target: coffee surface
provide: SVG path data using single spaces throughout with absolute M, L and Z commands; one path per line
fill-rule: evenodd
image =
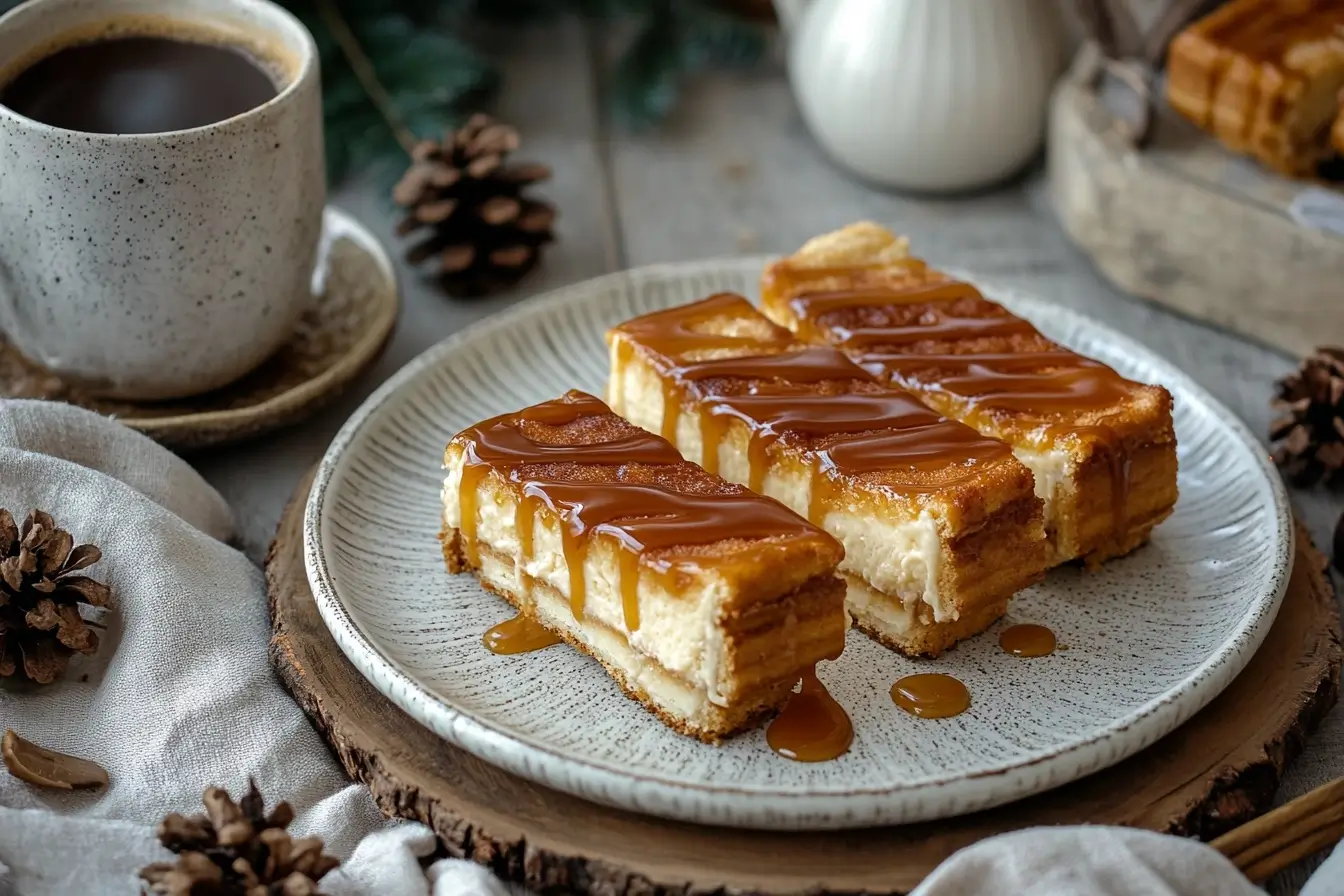
M 278 95 L 273 79 L 257 62 L 238 49 L 159 36 L 127 36 L 64 47 L 30 65 L 0 89 L 0 103 L 35 121 L 70 130 L 106 134 L 147 134 L 201 127 L 249 111 Z

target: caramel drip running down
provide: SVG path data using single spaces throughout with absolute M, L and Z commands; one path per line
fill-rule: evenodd
M 728 417 L 712 414 L 701 413 L 699 417 L 701 440 L 703 452 L 700 465 L 709 473 L 718 474 L 720 457 L 719 448 L 726 434 L 729 421 Z
M 941 473 L 929 488 L 939 488 L 975 476 L 975 463 L 1009 455 L 1009 447 L 935 413 L 912 396 L 898 390 L 874 388 L 878 383 L 842 351 L 832 346 L 801 346 L 787 331 L 766 322 L 743 297 L 724 294 L 687 306 L 640 317 L 619 327 L 631 343 L 652 354 L 661 371 L 665 413 L 661 428 L 665 434 L 676 430 L 667 414 L 680 414 L 688 391 L 697 388 L 703 467 L 717 473 L 720 447 L 734 418 L 749 429 L 747 486 L 759 492 L 768 472 L 770 447 L 788 433 L 815 439 L 809 518 L 819 524 L 834 496 L 836 477 L 882 471 Z M 759 323 L 768 329 L 753 338 L 696 331 L 696 327 L 717 318 Z M 720 388 L 718 382 L 750 380 L 744 395 Z M 842 390 L 826 392 L 805 388 L 830 382 Z
M 586 599 L 586 577 L 585 573 L 588 553 L 588 541 L 583 532 L 576 532 L 573 527 L 562 525 L 561 533 L 563 554 L 565 558 L 568 572 L 571 612 L 575 619 L 581 620 L 585 617 Z
M 1016 624 L 1005 629 L 1000 635 L 999 643 L 1004 652 L 1022 658 L 1036 658 L 1052 655 L 1056 646 L 1056 638 L 1053 632 L 1047 627 L 1035 624 Z
M 482 640 L 485 646 L 493 653 L 508 655 L 534 651 L 562 642 L 560 638 L 552 633 L 533 618 L 519 615 L 494 626 L 485 633 Z
M 938 673 L 922 673 L 901 678 L 891 688 L 891 697 L 900 708 L 908 713 L 923 718 L 937 719 L 955 716 L 965 711 L 970 706 L 970 695 L 965 685 L 959 680 L 949 675 Z
M 464 466 L 459 487 L 459 503 L 461 515 L 460 530 L 463 551 L 470 566 L 476 567 L 480 564 L 477 526 L 479 513 L 478 502 L 478 491 L 480 482 L 488 471 L 488 467 L 480 466 Z
M 768 744 L 774 751 L 787 758 L 804 762 L 826 761 L 839 757 L 849 750 L 853 739 L 852 722 L 843 708 L 830 694 L 818 677 L 814 666 L 803 674 L 800 690 L 791 696 L 784 709 L 768 726 L 766 735 Z
M 666 440 L 638 430 L 614 440 L 585 444 L 548 444 L 530 439 L 525 431 L 528 423 L 560 427 L 585 417 L 610 416 L 609 408 L 591 396 L 571 392 L 568 397 L 490 420 L 468 429 L 459 437 L 467 441 L 459 497 L 462 514 L 460 529 L 466 555 L 474 565 L 480 563 L 477 542 L 477 493 L 482 477 L 493 471 L 523 486 L 516 523 L 525 562 L 531 558 L 536 511 L 543 505 L 559 518 L 563 552 L 569 572 L 570 602 L 575 618 L 583 618 L 587 598 L 586 559 L 594 539 L 606 535 L 619 551 L 620 589 L 627 630 L 639 629 L 638 588 L 642 570 L 667 573 L 671 561 L 647 555 L 663 549 L 741 539 L 771 539 L 760 550 L 793 539 L 829 539 L 777 502 L 744 492 L 736 494 L 689 494 L 658 482 L 607 481 L 597 484 L 546 477 L 546 463 L 593 465 L 685 465 L 678 452 Z
M 818 454 L 814 460 L 811 472 L 810 491 L 807 512 L 807 519 L 817 525 L 824 525 L 829 508 L 833 505 L 836 488 L 835 480 L 828 476 L 823 458 Z
M 525 493 L 519 497 L 515 513 L 515 530 L 518 536 L 520 544 L 520 552 L 523 558 L 530 560 L 534 553 L 534 534 L 536 514 L 540 503 L 534 496 Z
M 628 629 L 633 632 L 639 628 L 640 620 L 638 598 L 638 590 L 640 571 L 639 554 L 627 549 L 622 549 L 619 556 L 619 572 L 623 610 Z
M 660 432 L 661 436 L 671 442 L 676 443 L 678 425 L 681 414 L 681 405 L 679 396 L 671 393 L 664 389 L 664 410 Z
M 1049 432 L 1094 438 L 1106 456 L 1111 475 L 1113 528 L 1118 537 L 1127 530 L 1128 458 L 1113 428 L 1103 422 L 1078 426 L 1062 426 L 1052 422 L 1060 416 L 1091 412 L 1104 415 L 1130 397 L 1132 385 L 1108 367 L 1043 339 L 1031 324 L 987 300 L 972 284 L 950 280 L 928 281 L 921 277 L 913 283 L 799 294 L 790 299 L 790 307 L 800 323 L 800 330 L 850 353 L 867 372 L 914 390 L 943 392 L 961 400 L 968 411 L 1010 412 L 1044 424 Z M 917 343 L 961 343 L 988 338 L 1016 339 L 1012 351 L 919 351 Z M 853 309 L 889 310 L 887 324 L 848 326 Z M 862 269 L 835 272 L 835 276 L 862 279 Z M 985 313 L 975 316 L 956 313 L 967 304 Z M 919 305 L 918 314 L 901 316 L 902 307 Z

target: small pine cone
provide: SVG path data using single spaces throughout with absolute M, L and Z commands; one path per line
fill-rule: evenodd
M 1321 347 L 1302 362 L 1299 371 L 1280 380 L 1277 385 L 1277 395 L 1271 406 L 1284 413 L 1270 425 L 1270 440 L 1278 443 L 1272 458 L 1294 485 L 1312 486 L 1323 479 L 1332 486 L 1344 485 L 1344 348 Z
M 285 829 L 295 816 L 289 804 L 281 801 L 268 815 L 254 781 L 249 780 L 249 792 L 236 804 L 225 789 L 210 787 L 202 795 L 206 813 L 188 818 L 174 812 L 163 819 L 157 832 L 162 845 L 180 856 L 175 863 L 157 862 L 142 869 L 140 875 L 149 893 L 174 896 L 319 896 L 318 881 L 340 863 L 336 858 L 323 854 L 323 841 L 314 837 L 293 839 Z
M 73 653 L 93 654 L 99 641 L 80 614 L 80 606 L 107 607 L 111 598 L 108 586 L 77 573 L 101 559 L 99 548 L 89 544 L 76 546 L 70 533 L 57 527 L 49 514 L 33 509 L 20 528 L 9 511 L 0 507 L 0 676 L 21 675 L 39 684 L 51 683 L 64 671 Z
M 447 136 L 442 143 L 425 140 L 414 148 L 413 163 L 393 190 L 394 201 L 408 212 L 398 226 L 399 235 L 423 234 L 423 239 L 409 250 L 406 257 L 415 265 L 433 259 L 441 282 L 450 294 L 461 296 L 482 295 L 512 285 L 538 263 L 542 247 L 553 240 L 554 207 L 545 202 L 520 195 L 530 185 L 550 178 L 550 169 L 540 164 L 505 164 L 506 157 L 520 145 L 518 131 L 485 115 L 476 115 L 460 130 Z

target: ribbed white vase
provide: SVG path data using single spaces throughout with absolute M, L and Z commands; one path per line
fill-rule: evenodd
M 1042 141 L 1050 89 L 1064 58 L 1064 35 L 1051 0 L 776 0 L 790 33 L 789 64 L 791 81 L 801 113 L 812 133 L 832 157 L 864 178 L 892 187 L 923 191 L 957 191 L 986 185 L 1012 175 L 1034 155 Z

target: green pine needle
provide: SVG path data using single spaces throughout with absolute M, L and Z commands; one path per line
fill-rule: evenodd
M 685 83 L 692 77 L 711 67 L 743 67 L 757 62 L 764 53 L 767 43 L 761 29 L 702 2 L 659 1 L 640 5 L 651 7 L 636 38 L 616 64 L 609 92 L 613 112 L 618 121 L 635 130 L 646 129 L 663 121 L 675 106 Z
M 614 118 L 633 129 L 645 129 L 662 121 L 674 109 L 686 80 L 712 67 L 743 67 L 761 59 L 767 43 L 762 28 L 716 8 L 709 0 L 441 0 L 436 4 L 418 4 L 411 0 L 335 0 L 395 106 L 397 115 L 417 136 L 437 136 L 486 99 L 499 82 L 496 67 L 454 36 L 479 21 L 521 27 L 549 22 L 563 15 L 579 15 L 609 27 L 634 24 L 637 36 L 612 69 L 608 93 Z M 368 97 L 320 17 L 310 13 L 316 0 L 290 0 L 290 5 L 305 19 L 323 47 L 324 88 L 336 96 L 327 100 L 328 170 L 334 182 L 349 172 L 392 160 L 405 161 L 382 113 Z
M 366 0 L 344 0 L 337 5 L 355 40 L 372 65 L 377 78 L 396 106 L 391 110 L 381 110 L 359 79 L 327 22 L 311 0 L 299 0 L 290 5 L 314 34 L 322 61 L 328 176 L 334 184 L 353 171 L 405 163 L 405 153 L 388 118 L 392 116 L 418 137 L 436 137 L 486 97 L 497 84 L 498 72 L 485 60 L 451 34 L 418 23 L 391 3 L 382 5 Z

